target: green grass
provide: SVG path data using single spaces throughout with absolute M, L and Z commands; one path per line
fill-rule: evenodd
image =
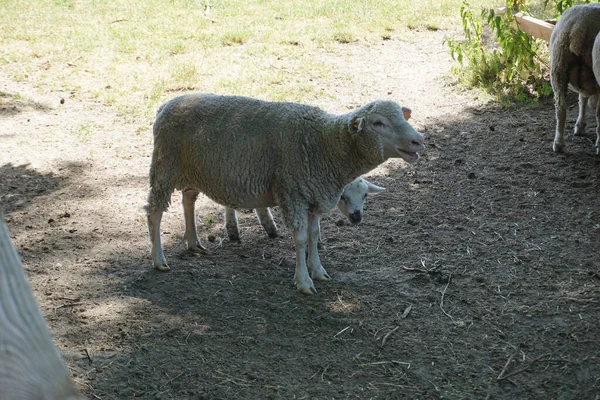
M 368 0 L 289 1 L 281 0 L 142 0 L 133 2 L 126 0 L 1 0 L 0 5 L 0 69 L 12 79 L 31 83 L 45 91 L 64 91 L 79 99 L 101 102 L 136 121 L 146 121 L 153 118 L 157 105 L 181 92 L 192 90 L 247 95 L 269 99 L 308 102 L 323 94 L 318 82 L 330 78 L 335 71 L 315 57 L 306 57 L 325 49 L 330 52 L 342 52 L 343 46 L 356 42 L 376 44 L 402 34 L 404 29 L 431 30 L 457 28 L 461 0 L 386 1 Z M 493 6 L 489 1 L 477 0 L 472 3 Z

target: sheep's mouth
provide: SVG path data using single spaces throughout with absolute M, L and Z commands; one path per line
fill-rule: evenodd
M 419 158 L 420 157 L 418 153 L 416 152 L 411 152 L 398 148 L 396 149 L 402 159 L 410 163 L 416 162 Z

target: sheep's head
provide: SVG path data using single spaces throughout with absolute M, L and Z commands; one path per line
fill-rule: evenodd
M 366 105 L 360 109 L 352 120 L 352 130 L 358 133 L 363 132 L 373 132 L 381 139 L 383 146 L 383 154 L 384 158 L 401 158 L 410 163 L 417 161 L 419 157 L 418 153 L 425 148 L 423 135 L 415 130 L 407 121 L 410 117 L 412 111 L 408 108 L 399 106 L 397 103 L 390 101 L 376 101 Z
M 363 215 L 363 206 L 368 194 L 376 194 L 386 189 L 378 186 L 362 178 L 357 178 L 346 186 L 337 205 L 338 209 L 354 224 L 361 222 Z

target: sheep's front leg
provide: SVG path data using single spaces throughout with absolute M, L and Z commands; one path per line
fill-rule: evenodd
M 261 224 L 265 230 L 269 237 L 274 238 L 278 236 L 277 227 L 273 219 L 272 213 L 268 207 L 264 208 L 259 208 L 255 209 L 256 214 Z
M 239 241 L 240 239 L 238 224 L 237 214 L 236 210 L 228 207 L 226 207 L 225 212 L 225 223 L 228 236 L 231 241 Z
M 156 210 L 147 214 L 147 222 L 151 243 L 151 255 L 153 262 L 153 267 L 161 271 L 169 271 L 170 269 L 166 261 L 162 247 L 160 233 L 160 225 L 163 213 L 163 210 Z
M 586 124 L 585 117 L 586 119 L 586 110 L 589 98 L 579 93 L 579 106 L 578 117 L 574 129 L 574 136 L 585 134 Z
M 309 237 L 306 220 L 306 218 L 301 224 L 293 229 L 293 236 L 295 244 L 296 254 L 296 260 L 295 281 L 298 291 L 306 295 L 311 295 L 317 293 L 312 280 L 309 275 L 307 266 L 306 253 L 307 245 Z
M 196 253 L 206 253 L 206 248 L 201 245 L 197 234 L 195 212 L 195 202 L 200 192 L 191 188 L 185 188 L 182 193 L 183 195 L 182 201 L 184 213 L 185 231 L 185 237 L 187 244 L 189 250 Z
M 309 240 L 308 257 L 308 268 L 311 274 L 312 280 L 323 281 L 331 279 L 322 265 L 320 259 L 318 252 L 318 248 L 320 231 L 320 216 L 309 214 L 308 221 Z

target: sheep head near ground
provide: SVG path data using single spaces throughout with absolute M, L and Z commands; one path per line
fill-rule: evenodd
M 200 244 L 195 225 L 194 202 L 201 191 L 214 201 L 231 209 L 280 207 L 284 224 L 292 231 L 296 249 L 296 264 L 295 281 L 299 291 L 305 294 L 317 293 L 312 280 L 326 280 L 330 278 L 321 263 L 317 249 L 320 218 L 336 206 L 346 185 L 391 158 L 401 158 L 410 163 L 417 161 L 424 146 L 424 137 L 405 120 L 411 110 L 392 101 L 375 101 L 347 114 L 334 115 L 312 106 L 296 103 L 270 102 L 244 97 L 207 94 L 190 94 L 177 97 L 160 107 L 154 127 L 154 146 L 150 170 L 150 190 L 146 207 L 154 267 L 163 271 L 169 270 L 160 240 L 160 222 L 164 211 L 168 208 L 172 192 L 176 189 L 182 190 L 186 240 L 189 250 L 200 253 L 207 250 Z
M 364 204 L 368 194 L 378 194 L 386 189 L 378 186 L 362 178 L 357 178 L 345 187 L 343 192 L 337 205 L 338 209 L 347 217 L 352 224 L 356 224 L 361 222 L 364 214 Z M 263 227 L 268 236 L 274 238 L 278 236 L 277 227 L 269 208 L 259 208 L 255 210 L 260 223 Z M 240 241 L 240 236 L 236 210 L 230 208 L 226 208 L 225 215 L 225 222 L 228 238 L 232 241 Z
M 364 213 L 364 203 L 368 194 L 375 195 L 385 190 L 385 188 L 376 185 L 362 178 L 358 178 L 346 186 L 338 202 L 337 207 L 349 220 L 353 224 L 361 223 Z

